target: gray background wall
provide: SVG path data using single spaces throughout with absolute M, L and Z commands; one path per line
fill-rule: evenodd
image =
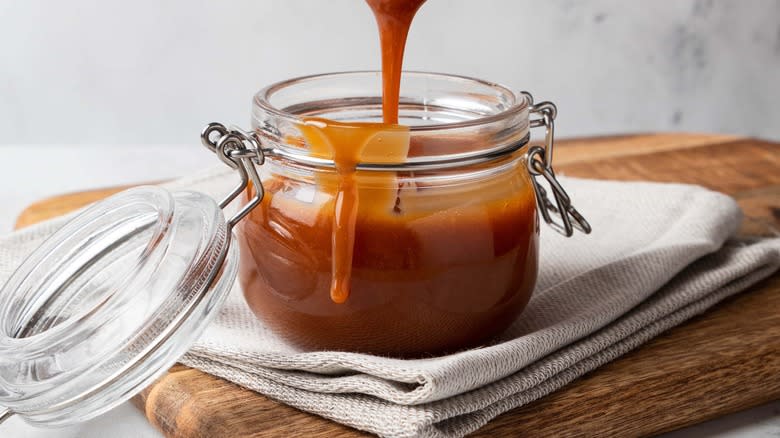
M 247 124 L 251 94 L 263 85 L 293 76 L 326 71 L 379 68 L 378 42 L 371 13 L 362 0 L 236 0 L 214 1 L 180 0 L 0 0 L 0 143 L 132 144 L 195 143 L 201 126 L 212 119 Z M 405 67 L 412 69 L 451 72 L 489 79 L 534 92 L 537 97 L 556 101 L 560 108 L 559 133 L 566 136 L 660 130 L 711 131 L 780 139 L 780 1 L 776 0 L 590 0 L 430 0 L 422 8 L 410 34 Z

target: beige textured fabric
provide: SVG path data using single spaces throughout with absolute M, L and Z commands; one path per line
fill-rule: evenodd
M 386 436 L 462 436 L 482 426 L 496 415 L 544 396 L 585 373 L 625 353 L 661 333 L 780 269 L 780 239 L 741 241 L 730 239 L 738 227 L 741 212 L 731 198 L 696 186 L 563 179 L 574 201 L 595 228 L 591 235 L 566 239 L 546 228 L 542 229 L 539 284 L 527 309 L 508 331 L 490 345 L 448 356 L 416 360 L 400 360 L 352 353 L 299 351 L 278 338 L 249 312 L 236 286 L 220 314 L 182 361 L 187 364 L 302 409 L 366 431 Z M 0 239 L 0 280 L 4 280 L 21 258 L 64 221 L 58 218 Z M 183 179 L 168 186 L 203 191 L 219 198 L 235 181 L 230 171 L 210 171 L 196 177 Z

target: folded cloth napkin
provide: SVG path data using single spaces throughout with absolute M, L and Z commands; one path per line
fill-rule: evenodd
M 562 182 L 593 227 L 593 233 L 567 239 L 542 226 L 539 283 L 527 309 L 504 334 L 489 345 L 446 356 L 406 360 L 343 352 L 301 351 L 276 336 L 247 309 L 237 285 L 218 316 L 181 362 L 221 377 L 291 405 L 353 427 L 385 436 L 462 436 L 473 431 L 501 413 L 537 399 L 553 391 L 768 276 L 780 268 L 780 239 L 741 241 L 733 238 L 742 215 L 732 198 L 692 185 L 613 182 L 566 178 Z M 4 281 L 23 256 L 66 220 L 55 219 L 0 239 L 0 281 Z M 220 199 L 237 180 L 231 171 L 218 170 L 167 184 L 168 188 L 198 190 Z

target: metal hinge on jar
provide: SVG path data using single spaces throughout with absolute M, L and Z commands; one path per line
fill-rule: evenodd
M 533 96 L 528 92 L 522 92 L 529 99 L 530 113 L 540 115 L 539 119 L 531 119 L 530 124 L 531 128 L 545 126 L 545 146 L 532 146 L 528 152 L 527 162 L 528 170 L 531 175 L 539 209 L 543 219 L 548 225 L 566 237 L 571 237 L 576 229 L 588 235 L 592 231 L 591 226 L 587 221 L 572 204 L 570 198 L 556 177 L 552 164 L 554 140 L 554 121 L 557 115 L 557 107 L 551 102 L 546 101 L 534 104 Z M 547 181 L 553 193 L 555 204 L 551 202 L 546 190 L 537 178 L 541 176 Z M 557 222 L 554 217 L 558 218 Z
M 238 171 L 240 176 L 240 182 L 218 205 L 222 210 L 229 204 L 252 183 L 255 192 L 254 196 L 235 213 L 227 222 L 230 230 L 254 208 L 261 202 L 264 196 L 264 189 L 255 165 L 262 165 L 265 160 L 265 155 L 257 138 L 253 135 L 235 128 L 229 129 L 219 123 L 213 122 L 206 126 L 201 133 L 201 140 L 203 145 L 217 155 L 218 158 L 230 167 Z

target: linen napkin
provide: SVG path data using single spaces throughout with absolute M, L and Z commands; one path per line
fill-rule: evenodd
M 540 271 L 537 287 L 527 309 L 504 334 L 490 344 L 447 356 L 405 360 L 353 353 L 299 350 L 277 337 L 248 310 L 236 285 L 221 312 L 181 362 L 221 377 L 298 408 L 356 428 L 384 436 L 462 436 L 477 429 L 498 414 L 540 398 L 601 365 L 612 360 L 780 269 L 780 239 L 742 240 L 733 239 L 742 215 L 732 198 L 692 185 L 617 182 L 562 178 L 574 202 L 593 226 L 593 233 L 567 239 L 542 226 Z M 66 220 L 61 217 L 0 239 L 0 281 L 4 281 L 21 259 Z M 237 181 L 231 170 L 217 170 L 167 184 L 168 188 L 198 190 L 220 199 Z

